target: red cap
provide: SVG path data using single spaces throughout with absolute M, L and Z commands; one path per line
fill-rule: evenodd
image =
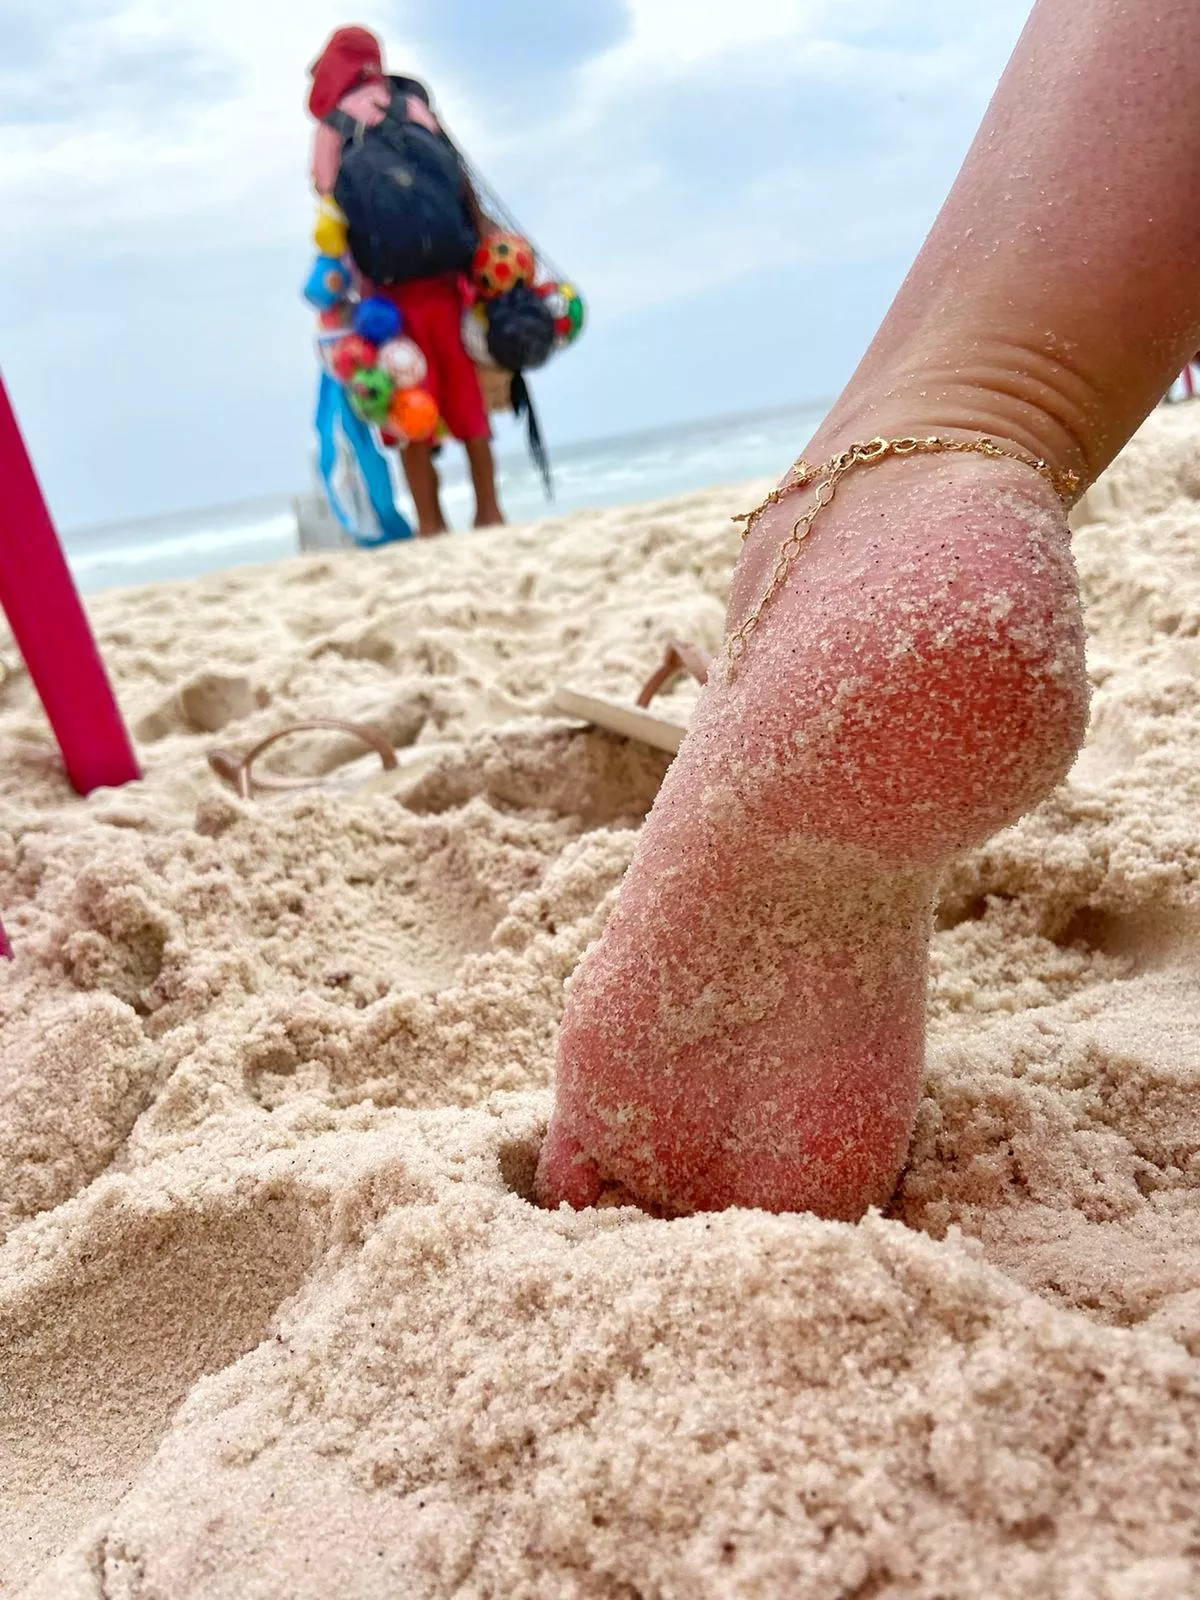
M 334 32 L 317 60 L 310 69 L 312 85 L 308 101 L 308 110 L 319 122 L 333 111 L 344 96 L 362 83 L 383 76 L 381 43 L 375 35 L 365 28 L 353 26 L 339 29 Z

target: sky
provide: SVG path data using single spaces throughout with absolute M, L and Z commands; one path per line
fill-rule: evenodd
M 425 78 L 448 129 L 540 248 L 585 293 L 590 319 L 583 338 L 532 378 L 541 419 L 551 444 L 835 396 L 867 345 L 945 196 L 1028 12 L 1030 0 L 926 0 L 920 8 L 873 0 L 367 0 L 350 11 L 322 0 L 8 0 L 0 9 L 0 362 L 54 512 L 64 529 L 302 490 L 312 474 L 313 318 L 298 294 L 312 260 L 306 70 L 334 26 L 361 22 L 386 40 L 388 67 Z

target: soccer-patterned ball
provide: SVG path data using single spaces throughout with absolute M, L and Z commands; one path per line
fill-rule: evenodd
M 378 355 L 378 366 L 392 378 L 397 389 L 404 390 L 414 388 L 422 383 L 427 373 L 427 361 L 421 349 L 410 337 L 400 337 L 387 342 L 380 347 Z
M 461 327 L 461 338 L 464 349 L 474 364 L 478 366 L 494 367 L 495 363 L 488 348 L 488 315 L 484 305 L 477 305 L 468 309 L 464 314 Z
M 584 303 L 578 289 L 569 282 L 554 283 L 548 282 L 537 286 L 536 292 L 543 298 L 554 319 L 556 345 L 560 348 L 570 343 L 577 337 L 583 326 L 585 316 Z
M 533 250 L 527 241 L 515 234 L 502 232 L 491 235 L 480 244 L 475 254 L 473 265 L 474 282 L 484 298 L 490 298 L 504 292 L 519 283 L 529 283 L 533 280 L 536 265 Z
M 568 303 L 558 283 L 549 282 L 536 285 L 536 291 L 545 302 L 556 323 L 567 314 Z
M 363 368 L 356 371 L 346 386 L 353 409 L 365 421 L 372 423 L 382 423 L 388 416 L 395 389 L 394 381 L 387 373 L 377 368 Z

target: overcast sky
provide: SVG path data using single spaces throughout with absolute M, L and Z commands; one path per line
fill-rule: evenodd
M 310 315 L 297 294 L 311 261 L 305 70 L 333 26 L 361 21 L 387 40 L 389 67 L 426 77 L 448 126 L 533 237 L 584 290 L 591 316 L 586 337 L 534 379 L 545 430 L 559 441 L 833 395 L 848 376 L 943 199 L 1029 9 L 1029 1 L 751 0 L 371 0 L 348 11 L 322 0 L 10 0 L 0 8 L 0 358 L 54 509 L 65 528 L 294 490 L 307 485 L 314 381 Z

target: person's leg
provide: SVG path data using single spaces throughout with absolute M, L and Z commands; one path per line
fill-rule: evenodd
M 406 477 L 417 515 L 419 536 L 436 535 L 447 532 L 447 525 L 440 502 L 440 485 L 431 447 L 428 443 L 409 443 L 403 451 L 402 458 Z
M 504 519 L 497 495 L 495 467 L 490 438 L 490 423 L 477 369 L 463 346 L 461 335 L 462 305 L 456 290 L 447 285 L 448 292 L 438 310 L 436 357 L 439 404 L 447 429 L 464 444 L 475 497 L 475 527 L 503 524 Z
M 476 502 L 475 527 L 483 527 L 502 524 L 504 520 L 497 495 L 493 454 L 490 440 L 487 436 L 463 440 L 467 456 Z
M 414 280 L 391 288 L 385 291 L 400 309 L 404 320 L 401 334 L 415 342 L 427 362 L 427 373 L 422 386 L 426 388 L 440 407 L 437 379 L 437 341 L 440 286 L 437 280 Z M 432 446 L 427 443 L 410 443 L 401 451 L 404 471 L 417 515 L 419 537 L 445 533 L 449 529 L 440 501 L 440 483 Z
M 555 1109 L 538 1173 L 540 1198 L 588 1205 L 608 1193 L 674 1212 L 741 1204 L 854 1217 L 889 1195 L 905 1155 L 922 1069 L 924 981 L 931 908 L 941 863 L 1031 806 L 1067 771 L 1086 721 L 1082 634 L 1064 514 L 1048 484 L 1027 467 L 973 456 L 927 455 L 860 469 L 843 482 L 733 670 L 716 671 L 648 822 L 613 916 L 576 978 L 562 1024 Z M 989 436 L 1089 480 L 1110 460 L 1196 348 L 1200 324 L 1200 217 L 1190 179 L 1200 167 L 1200 15 L 1191 0 L 1160 0 L 1151 13 L 1120 0 L 1039 0 L 953 191 L 876 339 L 805 455 L 815 463 L 871 435 Z M 762 596 L 780 545 L 810 497 L 800 490 L 756 521 L 734 579 L 728 626 L 736 628 Z

